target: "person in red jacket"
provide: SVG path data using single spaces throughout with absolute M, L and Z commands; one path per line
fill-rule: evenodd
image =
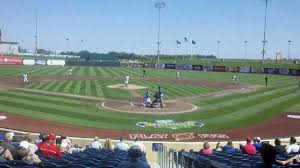
M 62 155 L 62 153 L 61 153 L 59 148 L 55 145 L 56 139 L 56 135 L 54 134 L 49 134 L 48 139 L 47 141 L 40 144 L 39 146 L 39 150 L 41 153 L 42 154 L 46 156 L 55 157 L 61 157 Z
M 243 152 L 243 153 L 248 154 L 256 154 L 257 150 L 256 152 L 256 148 L 252 143 L 252 138 L 248 137 L 246 140 L 247 144 L 243 146 L 241 146 L 241 148 Z

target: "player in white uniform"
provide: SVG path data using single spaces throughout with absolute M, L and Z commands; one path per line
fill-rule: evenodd
M 177 71 L 176 78 L 179 79 L 180 75 L 179 71 Z
M 27 85 L 29 81 L 28 80 L 28 74 L 25 72 L 23 75 L 23 81 L 24 85 Z
M 72 76 L 72 68 L 70 68 L 69 71 L 69 76 Z
M 130 78 L 128 74 L 127 74 L 125 78 L 125 88 L 128 88 L 129 78 Z
M 234 74 L 233 73 L 232 80 L 232 84 L 235 85 L 237 80 L 237 76 Z

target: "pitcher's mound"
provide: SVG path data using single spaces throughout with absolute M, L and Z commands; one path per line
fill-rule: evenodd
M 126 89 L 124 84 L 116 84 L 114 85 L 110 85 L 106 87 L 111 88 L 116 88 L 120 89 L 135 90 L 142 89 L 146 89 L 146 87 L 138 85 L 130 84 L 128 85 L 128 89 L 127 87 Z

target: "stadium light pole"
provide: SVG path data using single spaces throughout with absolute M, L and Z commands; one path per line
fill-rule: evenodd
M 290 56 L 290 52 L 291 42 L 293 41 L 289 40 L 288 41 L 288 60 L 291 59 Z
M 264 24 L 264 35 L 263 39 L 264 37 L 263 42 L 263 48 L 262 52 L 263 60 L 263 64 L 265 61 L 265 51 L 266 37 L 266 32 L 267 18 L 267 11 L 268 1 L 270 0 L 265 0 L 265 9 Z
M 220 57 L 219 53 L 219 49 L 220 47 L 219 46 L 221 42 L 219 41 L 217 41 L 217 52 L 218 58 L 220 58 L 219 55 Z
M 247 45 L 248 41 L 244 41 L 244 59 L 246 59 L 247 53 Z
M 38 11 L 37 13 L 38 5 L 38 1 L 36 0 L 35 3 L 35 37 L 34 35 L 35 39 L 35 53 L 34 51 L 35 56 L 37 56 L 38 44 L 38 15 L 37 17 L 38 13 L 37 15 Z
M 158 10 L 158 34 L 157 49 L 157 61 L 159 64 L 160 56 L 160 13 L 161 9 L 165 7 L 165 2 L 160 1 L 155 3 L 155 8 L 159 9 Z

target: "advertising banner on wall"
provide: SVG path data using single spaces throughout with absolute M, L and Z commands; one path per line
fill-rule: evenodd
M 239 72 L 242 73 L 250 73 L 251 71 L 251 67 L 239 67 Z
M 64 66 L 65 64 L 65 60 L 47 60 L 47 65 L 53 65 L 60 66 Z
M 271 68 L 264 68 L 264 73 L 271 74 L 275 74 L 275 69 Z
M 293 75 L 300 76 L 300 70 L 292 69 L 290 69 L 289 72 L 290 75 Z
M 31 59 L 23 59 L 23 65 L 35 65 L 35 60 Z
M 21 57 L 5 56 L 0 56 L 0 65 L 22 65 L 23 63 L 23 61 Z
M 203 66 L 201 65 L 193 65 L 193 70 L 203 71 L 201 70 L 203 70 Z
M 155 64 L 155 68 L 160 69 L 164 69 L 165 68 L 165 64 Z
M 213 66 L 211 65 L 204 65 L 203 69 L 205 70 L 206 69 L 208 71 L 213 71 Z
M 184 65 L 177 65 L 176 63 L 176 69 L 179 70 L 184 70 Z
M 176 69 L 176 64 L 165 64 L 165 69 Z
M 220 72 L 225 72 L 225 68 L 227 67 L 224 66 L 213 66 L 213 71 Z
M 279 69 L 279 74 L 281 74 L 288 75 L 289 73 L 289 69 L 286 69 L 283 68 Z
M 193 66 L 191 65 L 184 65 L 184 70 L 192 70 L 193 68 Z
M 155 68 L 155 64 L 153 63 L 145 63 L 144 66 L 146 68 Z
M 238 72 L 238 68 L 236 67 L 227 66 L 226 68 L 226 72 Z
M 257 68 L 251 67 L 251 73 L 264 73 L 264 68 Z
M 35 61 L 35 65 L 43 65 L 43 66 L 47 64 L 47 60 L 36 59 Z

